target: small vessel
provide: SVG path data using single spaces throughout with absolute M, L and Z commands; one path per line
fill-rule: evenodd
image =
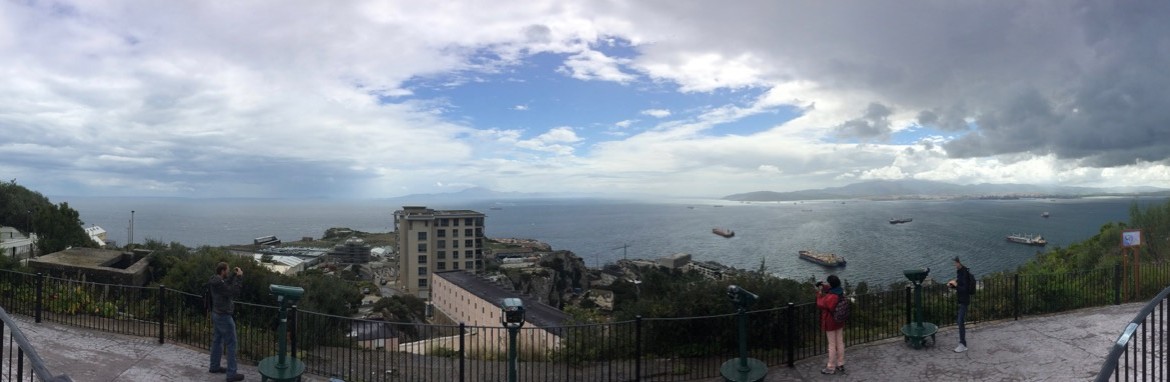
M 717 227 L 712 229 L 712 232 L 717 235 L 727 238 L 729 238 L 735 236 L 735 235 L 734 231 L 722 228 Z
M 488 209 L 493 210 L 502 210 L 502 208 L 500 207 L 491 207 Z
M 896 224 L 907 223 L 912 222 L 913 218 L 904 218 L 900 219 L 890 219 L 889 222 L 891 224 Z
M 823 266 L 834 267 L 847 265 L 844 257 L 831 253 L 820 253 L 809 250 L 801 250 L 798 252 L 800 258 Z
M 1048 242 L 1041 235 L 1021 234 L 1011 234 L 1006 237 L 1006 240 L 1010 242 L 1028 245 L 1039 246 L 1045 246 Z
M 1049 212 L 1046 211 L 1041 214 L 1041 217 L 1046 218 L 1048 218 L 1050 216 Z

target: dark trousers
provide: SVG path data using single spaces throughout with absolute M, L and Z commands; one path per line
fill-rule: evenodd
M 965 319 L 967 314 L 968 308 L 968 304 L 959 304 L 958 306 L 957 321 L 959 333 L 959 341 L 962 345 L 966 346 L 965 332 Z

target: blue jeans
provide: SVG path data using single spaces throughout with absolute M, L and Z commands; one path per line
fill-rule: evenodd
M 965 333 L 965 319 L 967 312 L 968 308 L 968 304 L 958 304 L 957 322 L 959 333 L 959 341 L 962 345 L 966 346 Z
M 220 314 L 213 312 L 211 314 L 213 325 L 213 338 L 211 346 L 210 365 L 209 370 L 219 369 L 222 356 L 226 345 L 227 371 L 227 376 L 233 376 L 237 374 L 237 359 L 236 355 L 237 347 L 237 341 L 236 328 L 233 317 L 229 314 Z

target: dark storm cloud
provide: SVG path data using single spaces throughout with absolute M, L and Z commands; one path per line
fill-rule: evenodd
M 919 123 L 942 131 L 959 133 L 960 138 L 945 145 L 950 156 L 963 158 L 1005 154 L 1052 154 L 1093 166 L 1116 166 L 1142 161 L 1166 161 L 1170 156 L 1170 29 L 1170 2 L 1162 0 L 1116 1 L 1109 0 L 997 2 L 959 0 L 944 2 L 763 2 L 751 7 L 720 7 L 682 18 L 696 26 L 688 37 L 708 46 L 719 46 L 725 56 L 735 56 L 742 51 L 761 52 L 764 61 L 783 63 L 775 78 L 806 78 L 828 88 L 876 95 L 878 103 L 916 112 Z M 868 118 L 853 118 L 834 127 L 836 134 L 860 138 L 879 137 L 885 129 Z M 693 7 L 670 2 L 657 4 L 665 14 L 659 23 L 680 18 L 670 13 L 694 12 Z M 647 49 L 651 54 L 671 43 L 665 42 Z M 721 28 L 733 19 L 738 28 Z
M 836 127 L 835 132 L 837 136 L 845 138 L 854 138 L 862 140 L 884 140 L 888 138 L 891 132 L 890 123 L 888 117 L 893 113 L 888 107 L 879 103 L 870 103 L 866 109 L 862 117 L 848 121 Z
M 1059 158 L 1080 159 L 1082 164 L 1099 167 L 1129 165 L 1139 162 L 1165 162 L 1170 156 L 1170 73 L 1166 69 L 1170 56 L 1170 2 L 1152 2 L 1124 3 L 1087 1 L 1080 4 L 1082 33 L 1078 36 L 1095 55 L 1080 77 L 1067 84 L 1062 92 L 1060 87 L 1030 90 L 975 116 L 978 131 L 947 144 L 947 151 L 954 157 L 969 157 L 1026 152 L 1041 154 L 1054 152 Z

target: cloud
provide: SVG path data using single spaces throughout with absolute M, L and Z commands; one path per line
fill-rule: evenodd
M 577 136 L 573 129 L 569 127 L 556 127 L 532 139 L 518 141 L 516 145 L 522 148 L 537 151 L 548 152 L 563 156 L 573 154 L 573 149 L 572 144 L 580 141 L 582 139 Z
M 587 50 L 571 56 L 565 61 L 563 66 L 558 69 L 559 72 L 567 74 L 576 79 L 589 81 L 598 80 L 625 83 L 634 80 L 636 76 L 622 72 L 620 66 L 629 60 L 611 58 L 598 51 Z
M 1007 2 L 954 1 L 925 4 L 748 1 L 733 7 L 654 0 L 624 4 L 541 0 L 520 4 L 344 2 L 337 4 L 261 1 L 217 6 L 179 2 L 113 2 L 0 2 L 0 132 L 0 173 L 27 180 L 45 193 L 256 196 L 305 195 L 376 196 L 400 192 L 425 192 L 438 184 L 491 184 L 514 189 L 551 188 L 723 194 L 758 189 L 819 188 L 861 178 L 909 178 L 972 182 L 1054 182 L 1085 185 L 1148 184 L 1168 187 L 1170 73 L 1164 67 L 1170 60 L 1170 4 L 1150 0 L 1122 3 L 1096 0 Z M 555 109 L 552 105 L 613 98 L 613 110 Z M 647 115 L 647 120 L 626 119 L 632 112 Z
M 664 118 L 669 116 L 672 114 L 670 110 L 666 109 L 649 109 L 641 111 L 641 114 L 658 118 Z

